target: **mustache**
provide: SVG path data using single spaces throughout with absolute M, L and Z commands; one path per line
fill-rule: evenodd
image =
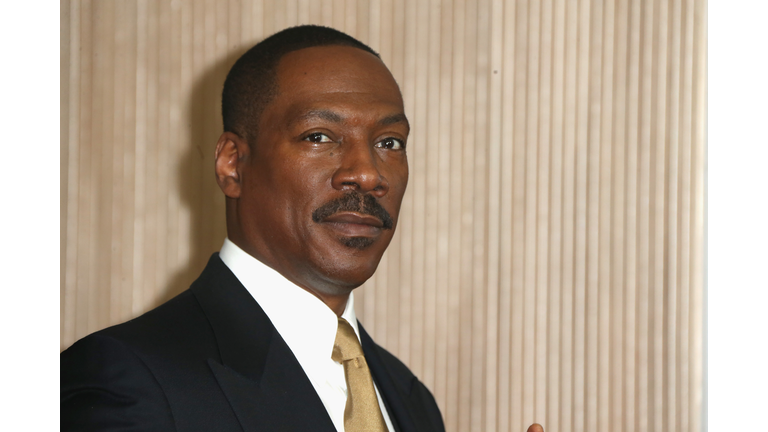
M 390 215 L 373 196 L 353 191 L 346 193 L 342 196 L 323 205 L 314 211 L 312 215 L 312 221 L 318 223 L 334 214 L 341 212 L 355 212 L 375 217 L 381 221 L 383 225 L 383 229 L 393 229 L 394 222 Z

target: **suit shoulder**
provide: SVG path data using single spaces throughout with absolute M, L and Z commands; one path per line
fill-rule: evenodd
M 205 346 L 205 341 L 213 339 L 213 334 L 206 317 L 191 291 L 187 290 L 169 301 L 131 320 L 99 331 L 85 338 L 96 336 L 120 341 L 135 351 L 138 355 L 165 352 L 171 353 L 181 351 L 187 352 L 201 346 Z
M 122 341 L 138 350 L 170 348 L 177 351 L 180 347 L 188 348 L 205 344 L 213 336 L 213 331 L 203 308 L 195 292 L 195 286 L 217 286 L 221 284 L 217 280 L 226 277 L 228 270 L 215 253 L 201 275 L 193 282 L 192 286 L 175 297 L 137 317 L 123 323 L 112 326 L 99 331 L 93 334 L 112 338 Z
M 62 430 L 105 430 L 125 424 L 125 430 L 174 430 L 181 425 L 197 422 L 204 412 L 199 406 L 218 388 L 209 370 L 208 359 L 220 360 L 218 345 L 210 325 L 193 293 L 188 290 L 162 305 L 130 321 L 107 328 L 82 338 L 60 355 L 61 417 Z
M 199 291 L 205 289 L 212 291 L 224 290 L 216 280 L 217 273 L 205 269 L 203 275 L 186 291 L 156 308 L 134 319 L 102 330 L 82 338 L 60 355 L 61 405 L 62 430 L 215 430 L 219 422 L 233 420 L 233 414 L 209 365 L 210 361 L 221 362 L 220 346 Z M 211 267 L 223 266 L 214 255 Z M 222 414 L 214 417 L 211 412 Z

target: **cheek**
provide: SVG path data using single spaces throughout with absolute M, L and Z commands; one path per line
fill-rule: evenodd
M 287 176 L 284 182 L 279 185 L 284 201 L 286 216 L 290 218 L 292 224 L 297 231 L 305 232 L 309 226 L 314 224 L 311 219 L 311 215 L 315 210 L 333 199 L 333 190 L 331 186 L 331 176 L 332 170 L 320 169 L 316 166 L 306 163 L 295 165 L 292 176 Z
M 395 181 L 390 181 L 390 186 L 389 197 L 396 206 L 397 209 L 399 210 L 402 200 L 405 194 L 408 181 L 408 173 L 407 168 L 406 170 L 393 177 Z
M 384 166 L 386 171 L 385 175 L 389 182 L 390 186 L 390 192 L 395 193 L 404 194 L 409 178 L 409 169 L 407 159 L 403 154 L 403 156 L 393 157 L 388 160 L 384 159 Z
M 290 183 L 296 194 L 303 196 L 308 200 L 319 199 L 322 195 L 332 191 L 331 181 L 336 168 L 333 163 L 335 158 L 327 156 L 324 158 L 315 157 L 297 161 L 290 167 L 290 171 L 285 178 L 287 183 Z

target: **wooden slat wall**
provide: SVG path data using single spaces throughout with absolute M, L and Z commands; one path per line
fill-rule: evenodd
M 220 132 L 219 93 L 226 71 L 242 52 L 272 32 L 301 22 L 336 26 L 379 50 L 400 84 L 413 129 L 408 148 L 412 175 L 397 234 L 376 275 L 357 292 L 359 316 L 376 340 L 401 358 L 433 390 L 450 431 L 522 431 L 535 420 L 549 431 L 701 431 L 703 222 L 706 92 L 706 2 L 702 0 L 580 0 L 502 1 L 311 0 L 239 1 L 61 0 L 61 350 L 88 333 L 138 315 L 185 289 L 225 237 L 223 198 L 213 179 L 212 149 Z

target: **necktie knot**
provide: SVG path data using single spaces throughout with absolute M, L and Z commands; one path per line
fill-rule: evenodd
M 355 366 L 359 367 L 359 358 L 363 356 L 363 351 L 355 332 L 351 325 L 343 318 L 339 317 L 338 320 L 338 326 L 336 338 L 334 344 L 332 355 L 332 359 L 340 363 L 346 361 L 356 359 Z

